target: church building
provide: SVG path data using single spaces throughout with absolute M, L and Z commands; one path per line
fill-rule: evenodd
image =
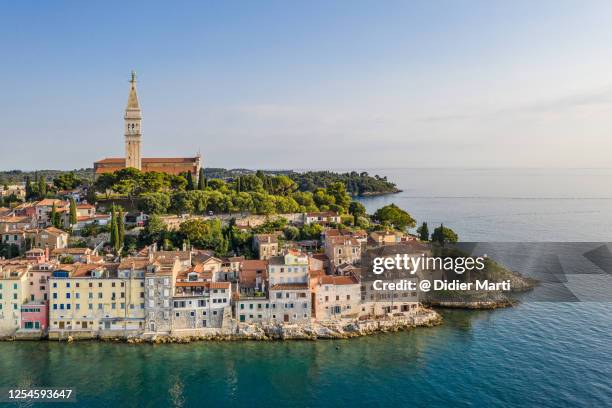
M 195 181 L 197 179 L 201 165 L 201 156 L 173 158 L 141 158 L 141 145 L 142 133 L 141 128 L 142 116 L 136 89 L 136 77 L 134 72 L 132 71 L 129 96 L 124 118 L 125 124 L 125 158 L 107 158 L 94 162 L 94 176 L 96 177 L 101 174 L 114 172 L 121 169 L 131 167 L 146 172 L 156 171 L 176 175 L 187 172 L 191 172 Z

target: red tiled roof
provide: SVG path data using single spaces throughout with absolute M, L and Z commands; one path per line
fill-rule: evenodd
M 328 275 L 324 276 L 320 276 L 320 284 L 337 285 L 343 285 L 358 284 L 358 282 L 354 277 L 350 276 L 333 276 Z
M 308 290 L 309 288 L 307 284 L 299 283 L 283 283 L 279 284 L 276 284 L 271 287 L 270 290 Z

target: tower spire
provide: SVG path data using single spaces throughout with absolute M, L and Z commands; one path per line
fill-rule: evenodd
M 131 73 L 130 86 L 130 91 L 127 105 L 125 118 L 140 118 L 141 116 L 140 108 L 136 88 L 136 73 L 132 69 Z
M 142 117 L 136 90 L 136 76 L 135 71 L 131 70 L 131 75 L 129 96 L 124 118 L 125 122 L 125 133 L 126 167 L 131 167 L 140 170 L 141 168 L 141 154 L 140 150 L 141 144 L 141 127 Z

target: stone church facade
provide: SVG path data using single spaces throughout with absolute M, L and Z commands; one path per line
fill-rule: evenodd
M 94 162 L 94 176 L 96 177 L 104 173 L 109 173 L 128 167 L 135 168 L 144 172 L 162 172 L 176 175 L 187 172 L 191 172 L 194 180 L 197 180 L 202 160 L 199 154 L 193 157 L 151 158 L 141 158 L 141 145 L 142 133 L 141 129 L 142 115 L 136 89 L 136 77 L 133 71 L 130 83 L 130 91 L 124 117 L 125 127 L 125 158 L 107 158 Z

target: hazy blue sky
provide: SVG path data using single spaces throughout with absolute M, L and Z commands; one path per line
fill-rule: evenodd
M 123 155 L 123 111 L 127 100 L 129 71 L 135 68 L 139 78 L 139 93 L 143 114 L 143 155 L 149 157 L 203 154 L 206 166 L 261 168 L 349 168 L 445 166 L 612 167 L 612 2 L 608 1 L 464 1 L 226 2 L 82 2 L 0 1 L 0 169 L 69 168 L 88 167 L 98 158 Z

